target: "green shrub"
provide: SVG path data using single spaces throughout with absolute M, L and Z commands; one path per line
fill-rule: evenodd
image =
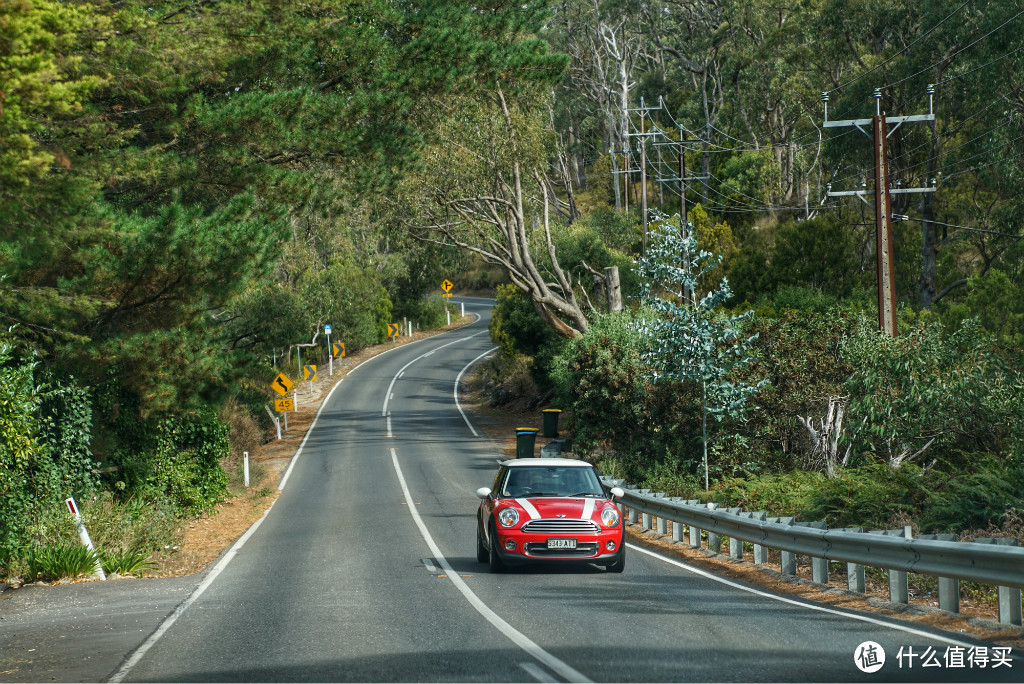
M 225 497 L 228 478 L 221 466 L 221 460 L 229 455 L 228 427 L 220 423 L 212 413 L 205 412 L 158 420 L 155 424 L 144 422 L 139 441 L 131 447 L 124 445 L 110 459 L 119 468 L 115 487 L 125 499 L 135 497 L 147 500 L 166 499 L 176 510 L 191 515 L 203 513 Z
M 971 470 L 964 472 L 937 473 L 927 498 L 922 507 L 918 521 L 923 532 L 942 532 L 981 528 L 997 525 L 1008 510 L 1024 508 L 1024 470 L 1018 460 L 998 458 L 987 454 L 977 454 L 970 457 Z
M 80 543 L 78 544 L 53 544 L 32 548 L 27 556 L 28 580 L 56 580 L 64 578 L 73 578 L 94 574 L 98 555 Z
M 538 315 L 529 297 L 512 285 L 499 285 L 496 294 L 496 304 L 492 311 L 489 329 L 492 339 L 501 349 L 504 356 L 510 359 L 518 355 L 532 359 L 530 370 L 533 381 L 539 388 L 548 389 L 553 384 L 549 375 L 553 357 L 565 342 Z
M 30 541 L 29 530 L 42 511 L 51 506 L 62 506 L 62 500 L 71 495 L 80 497 L 93 491 L 96 481 L 89 446 L 92 418 L 88 392 L 72 381 L 52 381 L 49 386 L 38 383 L 35 373 L 35 364 L 18 359 L 10 342 L 0 337 L 0 522 L 0 565 Z
M 44 448 L 39 442 L 40 424 L 39 409 L 41 398 L 34 379 L 34 365 L 15 356 L 13 344 L 0 335 L 0 521 L 0 561 L 5 561 L 25 543 L 25 531 L 36 505 L 33 494 L 31 473 Z
M 396 307 L 395 312 L 396 318 L 406 317 L 418 324 L 421 329 L 426 330 L 442 327 L 447 324 L 446 308 L 448 299 L 440 296 L 435 295 L 404 303 L 403 307 Z M 453 319 L 458 317 L 458 307 L 452 309 Z
M 151 560 L 146 552 L 128 549 L 130 550 L 108 552 L 100 550 L 99 555 L 104 571 L 109 574 L 130 575 L 144 576 L 145 572 L 155 566 L 155 562 Z
M 936 320 L 905 331 L 897 338 L 887 337 L 866 324 L 843 342 L 841 358 L 853 371 L 845 386 L 851 397 L 848 412 L 850 424 L 864 426 L 848 438 L 855 451 L 871 453 L 889 461 L 899 462 L 920 453 L 919 461 L 936 458 L 942 467 L 971 469 L 966 455 L 982 451 L 993 454 L 1006 454 L 1019 447 L 1018 436 L 1024 423 L 1024 404 L 1018 400 L 1024 377 L 1019 358 L 1002 354 L 980 330 L 977 322 L 969 319 L 948 334 Z
M 594 322 L 586 334 L 566 342 L 552 361 L 552 377 L 556 394 L 555 404 L 569 411 L 568 429 L 574 433 L 576 445 L 585 452 L 611 452 L 623 470 L 624 477 L 638 482 L 646 479 L 659 463 L 681 475 L 695 472 L 701 458 L 699 400 L 680 391 L 677 383 L 663 382 L 656 385 L 647 378 L 648 370 L 640 358 L 645 348 L 643 339 L 634 326 L 635 314 L 625 312 L 602 317 Z
M 822 473 L 798 470 L 794 470 L 786 473 L 769 473 L 743 478 L 729 478 L 721 480 L 712 487 L 710 499 L 724 506 L 739 506 L 751 510 L 764 510 L 773 515 L 804 515 L 811 507 L 811 502 L 827 478 Z

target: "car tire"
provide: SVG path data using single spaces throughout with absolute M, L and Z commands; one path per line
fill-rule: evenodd
M 477 538 L 477 548 L 476 553 L 477 561 L 481 563 L 489 563 L 489 553 L 483 544 L 483 542 L 480 525 L 478 523 Z
M 621 546 L 619 554 L 614 562 L 606 566 L 606 571 L 614 573 L 622 573 L 625 568 L 626 553 L 625 552 L 625 546 Z
M 489 569 L 491 573 L 500 573 L 504 571 L 505 567 L 498 553 L 497 546 L 497 534 L 492 526 L 490 537 L 490 544 L 488 558 Z

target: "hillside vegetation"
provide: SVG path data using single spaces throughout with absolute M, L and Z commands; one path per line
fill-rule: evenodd
M 930 530 L 998 524 L 1024 506 L 1022 344 L 1024 340 L 1024 53 L 1020 49 L 1024 16 L 1010 3 L 819 0 L 780 7 L 758 0 L 547 1 L 327 0 L 299 3 L 0 0 L 0 570 L 20 573 L 50 541 L 68 495 L 108 511 L 125 553 L 165 546 L 179 523 L 226 497 L 232 476 L 222 465 L 266 434 L 270 382 L 279 370 L 298 377 L 298 360 L 324 364 L 324 323 L 350 351 L 383 341 L 387 324 L 407 317 L 425 328 L 444 320 L 442 304 L 426 297 L 447 277 L 461 290 L 499 290 L 492 332 L 520 386 L 532 384 L 568 411 L 580 445 L 610 471 L 680 493 L 703 490 L 722 500 L 859 524 L 881 524 L 905 512 Z M 894 283 L 899 335 L 891 340 L 876 332 L 874 200 L 828 193 L 873 188 L 872 143 L 854 128 L 824 128 L 823 91 L 833 120 L 935 113 L 935 121 L 890 127 L 889 164 L 894 189 L 929 189 L 893 196 Z M 660 226 L 689 231 L 695 249 L 721 258 L 677 297 L 636 266 Z M 720 329 L 701 357 L 709 374 L 741 339 L 750 344 L 712 387 L 676 353 L 671 374 L 655 361 L 656 335 L 683 320 L 685 334 Z M 617 267 L 626 311 L 609 314 L 605 268 Z M 659 212 L 645 235 L 639 210 L 642 143 L 649 208 Z M 724 384 L 743 389 L 745 404 L 713 402 Z

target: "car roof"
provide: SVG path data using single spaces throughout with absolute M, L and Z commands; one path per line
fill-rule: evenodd
M 523 459 L 512 459 L 501 462 L 501 465 L 507 467 L 546 466 L 581 467 L 593 467 L 589 462 L 579 460 L 560 458 L 525 458 Z

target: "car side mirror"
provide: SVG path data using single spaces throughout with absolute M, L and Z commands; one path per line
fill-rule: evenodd
M 619 487 L 613 487 L 610 489 L 610 493 L 613 500 L 618 499 L 624 497 L 624 490 Z
M 481 499 L 486 499 L 491 493 L 491 489 L 486 487 L 480 487 L 476 492 L 477 497 Z

